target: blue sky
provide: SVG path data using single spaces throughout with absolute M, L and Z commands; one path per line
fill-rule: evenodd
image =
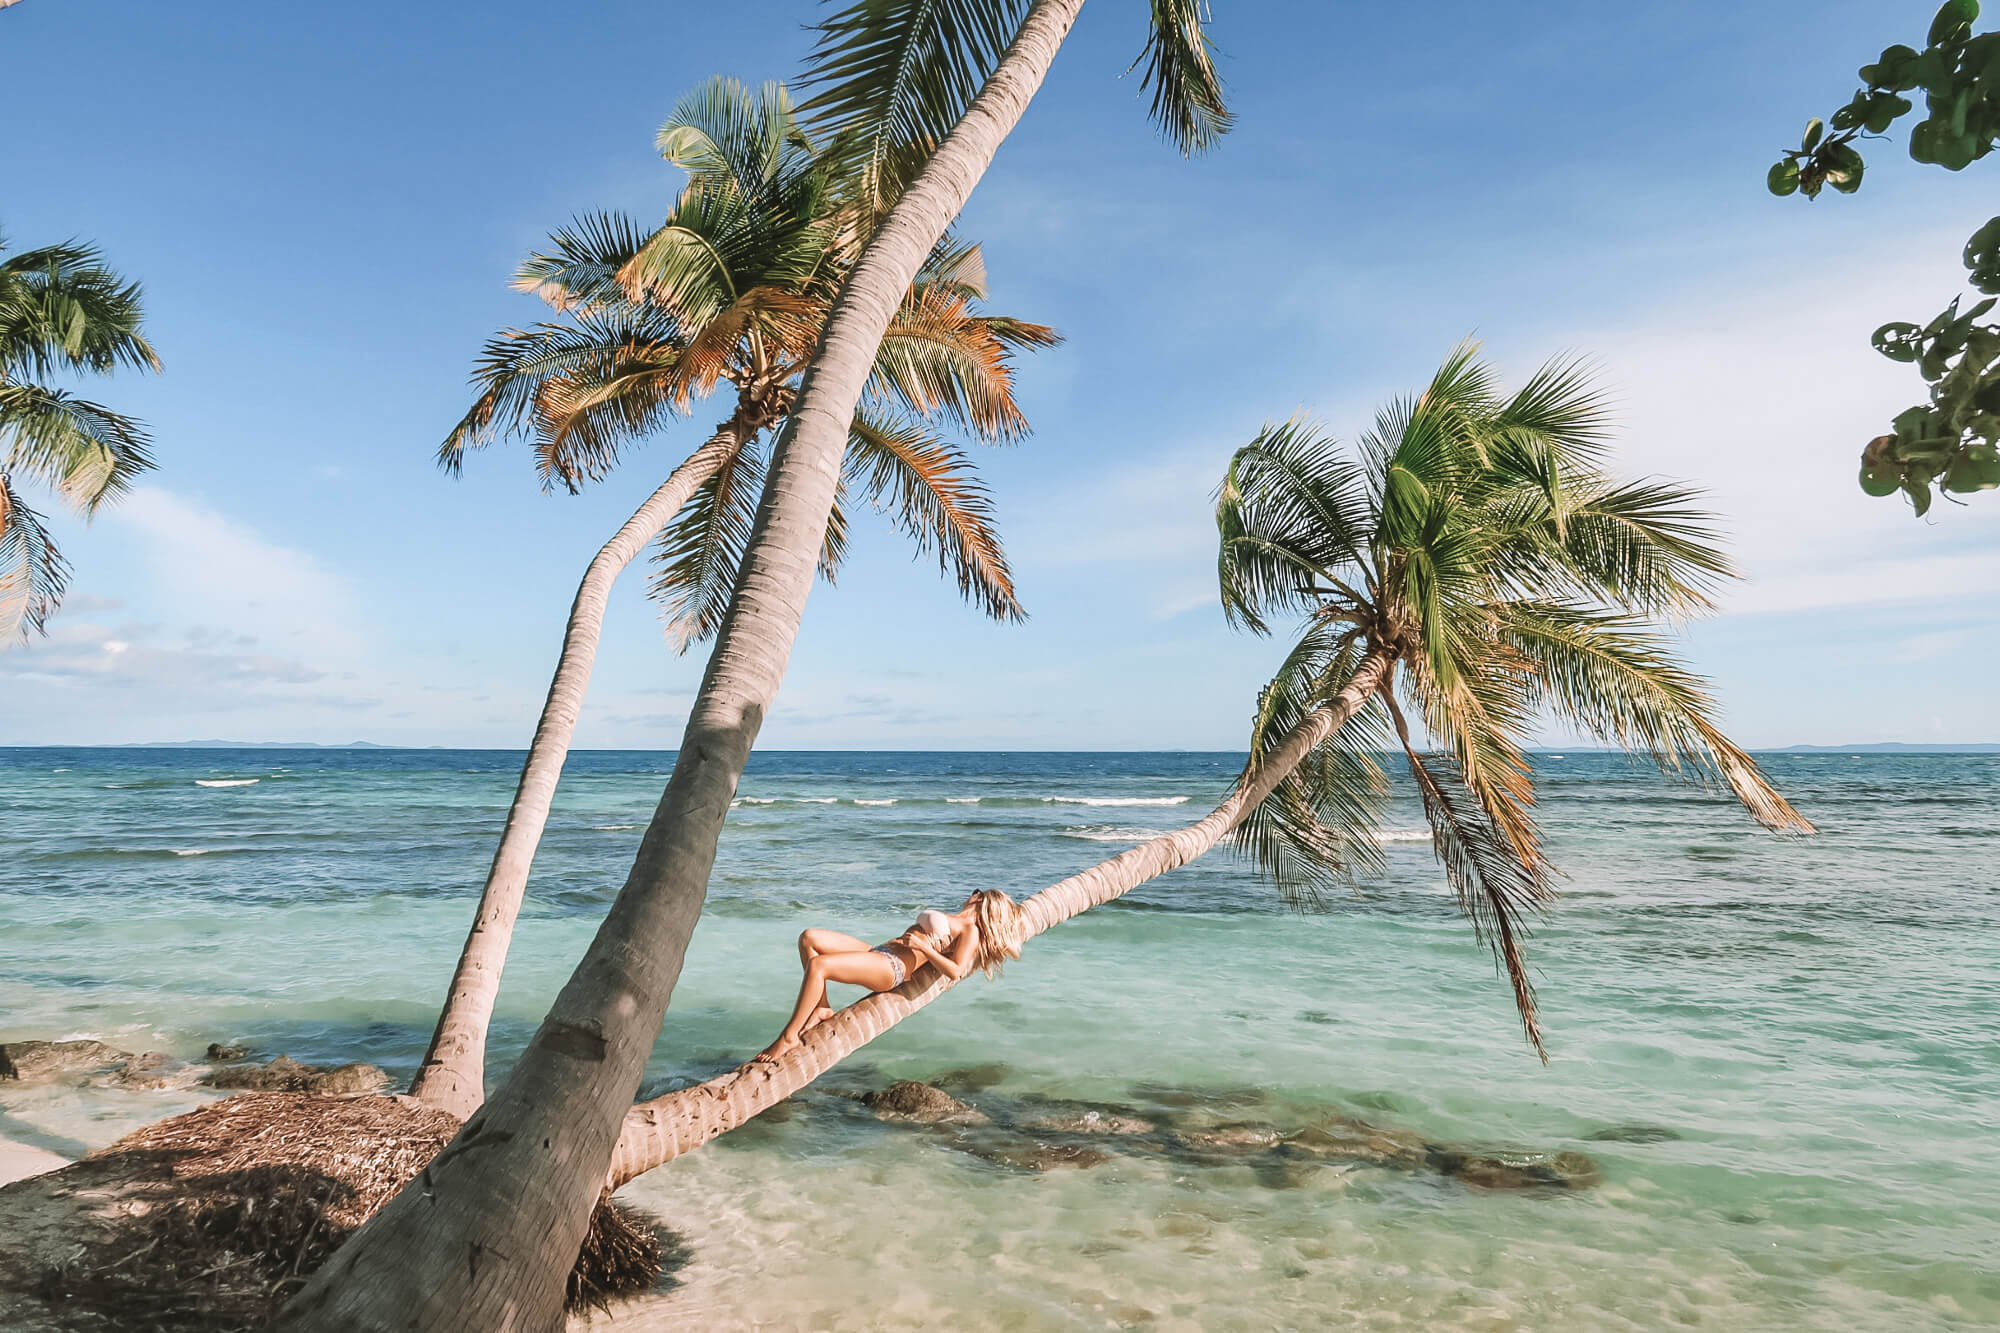
M 1069 340 L 1022 367 L 1031 440 L 982 455 L 1031 622 L 986 625 L 878 519 L 863 520 L 841 585 L 817 590 L 764 744 L 776 748 L 1239 748 L 1255 689 L 1283 649 L 1227 630 L 1214 601 L 1209 496 L 1229 453 L 1268 419 L 1308 408 L 1351 436 L 1386 396 L 1412 388 L 1469 331 L 1515 379 L 1560 350 L 1593 354 L 1621 404 L 1625 467 L 1707 484 L 1749 578 L 1688 640 L 1745 743 L 2000 739 L 2000 710 L 1979 669 L 2000 651 L 2000 498 L 1938 508 L 1928 523 L 1853 487 L 1858 445 L 1915 396 L 1913 376 L 1868 350 L 1867 331 L 1888 318 L 1926 318 L 1961 286 L 1957 250 L 1990 209 L 1990 190 L 1878 149 L 1861 196 L 1809 205 L 1764 194 L 1763 171 L 1807 119 L 1844 101 L 1856 66 L 1928 23 L 1929 4 L 1218 3 L 1214 25 L 1240 126 L 1211 157 L 1184 162 L 1151 134 L 1129 65 L 1143 21 L 1138 0 L 1093 0 L 1040 97 L 972 200 L 963 229 L 986 244 L 996 308 L 1057 325 Z M 540 314 L 505 282 L 521 255 L 576 211 L 610 206 L 656 217 L 678 185 L 651 150 L 653 131 L 683 90 L 716 72 L 759 81 L 796 70 L 816 4 L 167 5 L 129 0 L 28 0 L 0 13 L 9 113 L 0 141 L 0 226 L 16 246 L 84 236 L 143 284 L 166 374 L 92 387 L 153 426 L 162 469 L 91 525 L 59 519 L 77 590 L 46 641 L 0 653 L 0 745 L 222 738 L 518 746 L 530 735 L 576 578 L 593 549 L 722 412 L 700 409 L 582 497 L 541 495 L 522 448 L 488 450 L 455 482 L 433 467 L 435 445 L 467 405 L 466 371 L 486 335 Z M 594 747 L 675 745 L 701 662 L 669 654 L 634 572 L 620 591 L 578 743 Z

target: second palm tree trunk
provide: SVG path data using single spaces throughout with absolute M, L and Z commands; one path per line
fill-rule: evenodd
M 429 1048 L 409 1091 L 416 1099 L 465 1121 L 484 1099 L 484 1052 L 502 973 L 533 860 L 549 814 L 593 669 L 609 594 L 619 576 L 700 487 L 736 454 L 747 432 L 734 417 L 671 474 L 591 560 L 573 602 L 558 663 L 484 889 Z

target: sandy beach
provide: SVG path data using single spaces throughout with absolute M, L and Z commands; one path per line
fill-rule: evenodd
M 68 1164 L 69 1159 L 44 1149 L 0 1138 L 0 1187 Z

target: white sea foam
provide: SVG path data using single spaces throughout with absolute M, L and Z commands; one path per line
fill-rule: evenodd
M 809 798 L 796 798 L 798 803 L 815 804 L 832 804 L 837 803 L 838 798 L 834 797 L 813 797 Z
M 743 797 L 738 799 L 732 804 L 769 805 L 778 803 L 778 798 L 763 798 Z
M 892 806 L 898 803 L 895 798 L 882 799 L 866 799 L 856 798 L 854 804 L 858 806 Z
M 237 787 L 257 784 L 262 779 L 254 778 L 248 779 L 216 779 L 196 780 L 194 784 L 201 787 L 216 788 Z
M 189 857 L 209 854 L 213 849 L 194 848 L 196 849 L 172 849 L 175 856 Z
M 1191 797 L 1183 795 L 1174 797 L 1079 797 L 1053 796 L 1041 798 L 1046 803 L 1073 804 L 1089 806 L 1124 807 L 1139 806 L 1178 806 L 1189 801 Z
M 1432 833 L 1428 828 L 1419 826 L 1401 826 L 1377 829 L 1374 836 L 1376 842 L 1386 844 L 1391 843 L 1426 842 L 1431 839 Z
M 1064 829 L 1064 836 L 1098 842 L 1111 842 L 1133 844 L 1148 841 L 1165 830 L 1134 828 L 1109 828 L 1092 826 L 1092 827 Z
M 612 825 L 602 825 L 590 826 L 594 831 L 628 831 L 636 828 L 635 824 L 614 824 Z
M 945 798 L 946 803 L 953 804 L 979 804 L 982 798 L 978 797 L 972 797 L 970 798 Z
M 67 768 L 57 768 L 50 771 L 54 773 L 62 773 L 72 771 Z

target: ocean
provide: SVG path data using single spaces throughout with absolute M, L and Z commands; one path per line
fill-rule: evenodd
M 616 1329 L 1921 1329 L 2000 1325 L 2000 755 L 1764 755 L 1768 775 L 1823 833 L 1779 840 L 1715 793 L 1677 787 L 1619 756 L 1571 751 L 1534 757 L 1550 851 L 1569 878 L 1529 945 L 1553 1058 L 1544 1068 L 1523 1043 L 1507 989 L 1451 903 L 1414 805 L 1400 804 L 1382 829 L 1389 873 L 1299 913 L 1225 848 L 1033 942 L 998 981 L 976 977 L 858 1054 L 819 1091 L 636 1183 L 629 1193 L 682 1237 L 674 1284 L 619 1314 Z M 518 772 L 519 755 L 495 751 L 0 749 L 0 1040 L 86 1036 L 190 1059 L 220 1040 L 317 1063 L 367 1060 L 406 1080 L 422 1053 Z M 759 753 L 745 778 L 647 1086 L 666 1088 L 736 1064 L 774 1037 L 797 991 L 797 931 L 824 924 L 877 940 L 979 886 L 1025 895 L 1147 836 L 1197 818 L 1227 789 L 1239 755 L 875 753 Z M 503 1070 L 576 960 L 623 875 L 672 762 L 657 752 L 575 754 L 543 843 L 500 1004 L 488 1068 Z M 0 1136 L 75 1156 L 205 1096 L 72 1082 L 0 1086 Z M 1042 1172 L 993 1147 L 1025 1109 L 1072 1102 L 1145 1122 L 1153 1130 Z M 884 1123 L 852 1098 L 896 1079 L 940 1079 L 1002 1123 L 979 1133 Z M 1597 1179 L 1583 1188 L 1494 1188 L 1439 1167 L 1454 1154 L 1586 1154 Z M 1413 1162 L 1217 1147 L 1357 1120 L 1427 1152 Z

